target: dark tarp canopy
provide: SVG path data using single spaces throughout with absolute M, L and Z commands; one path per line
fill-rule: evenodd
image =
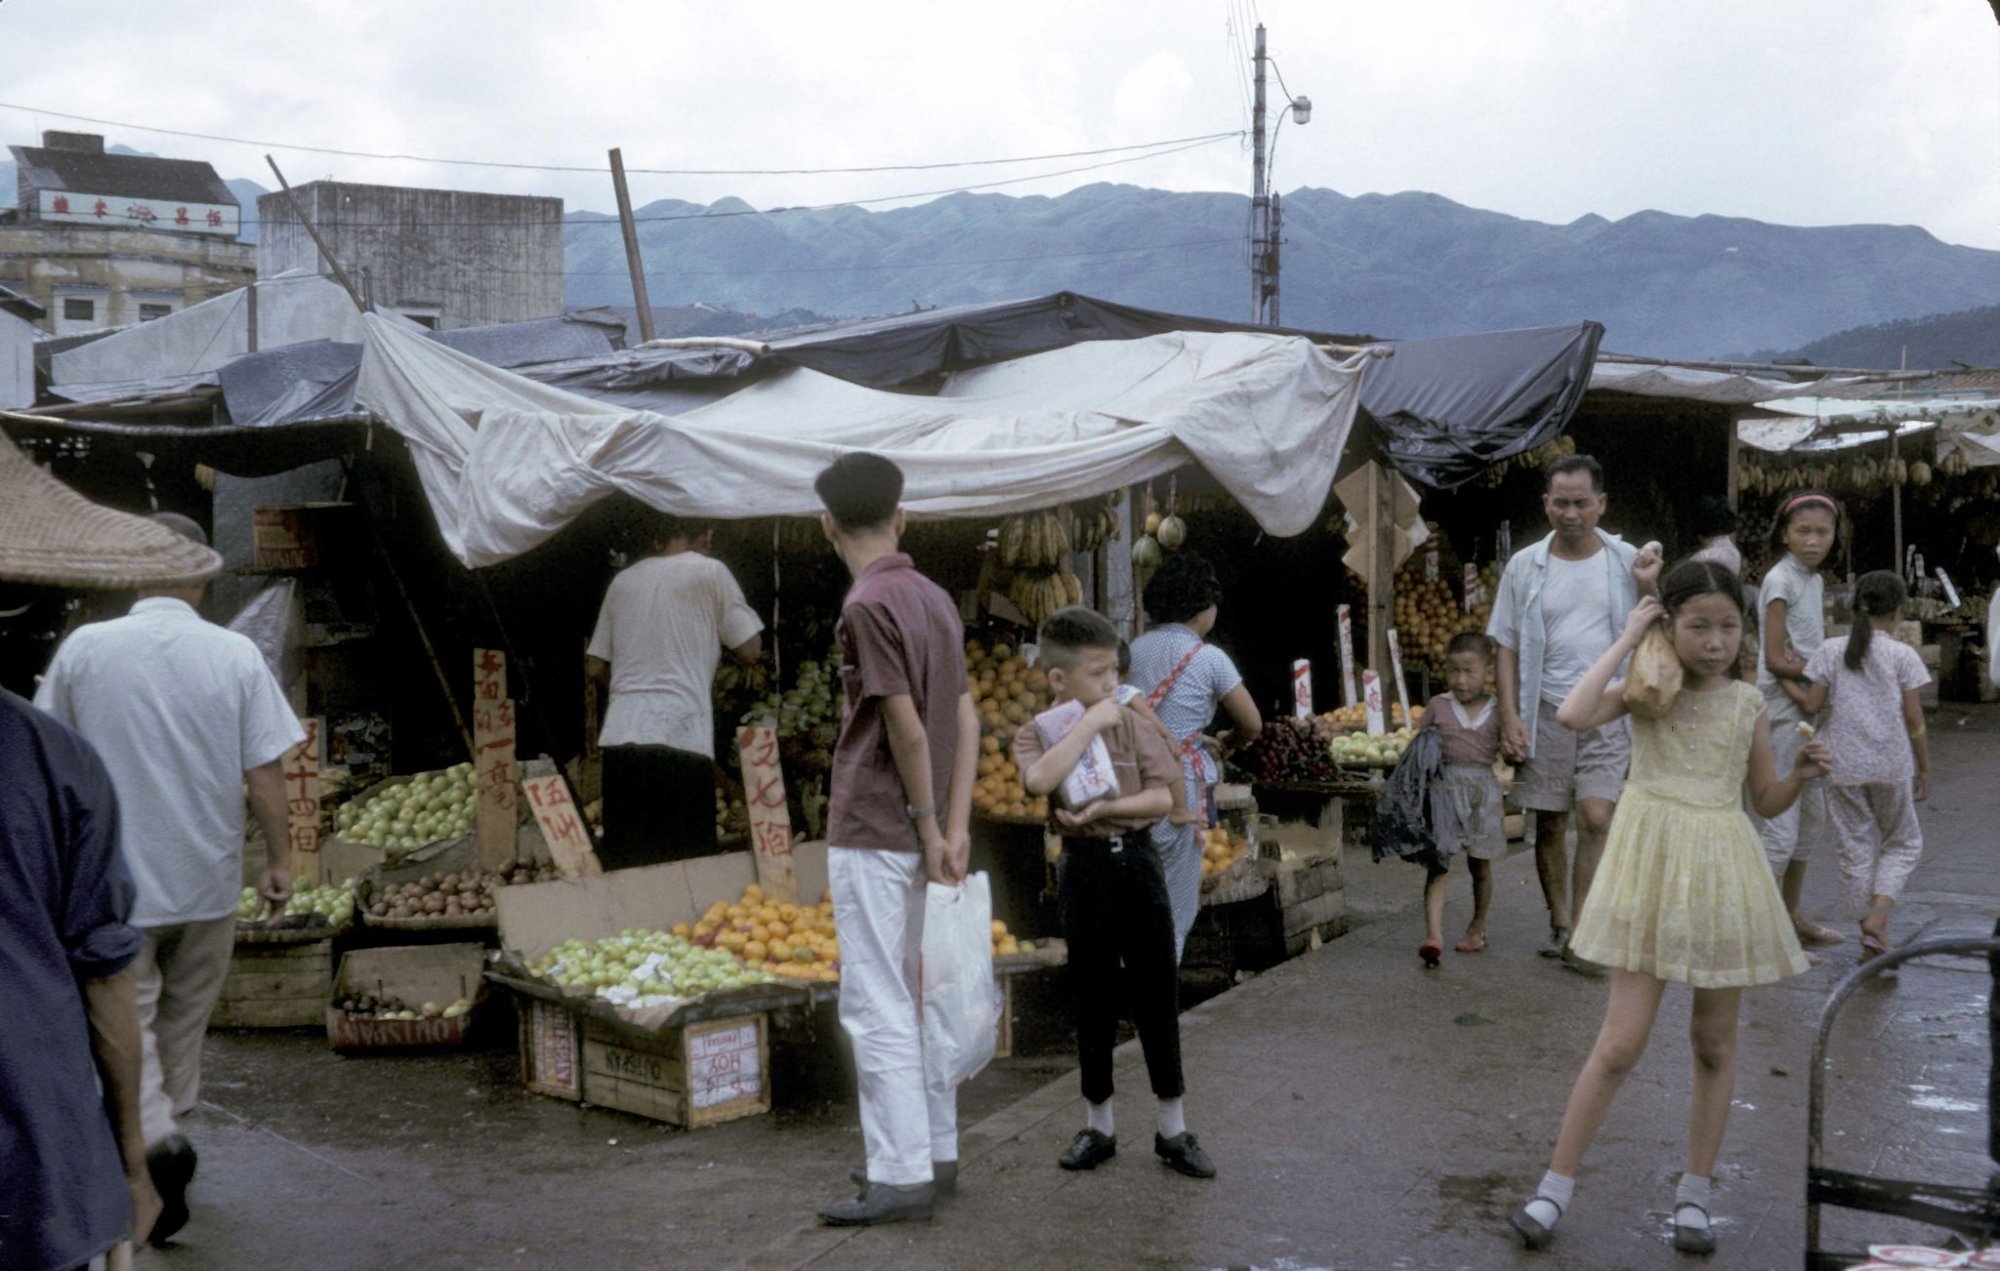
M 540 381 L 623 407 L 680 413 L 729 394 L 775 370 L 798 365 L 866 386 L 923 392 L 945 372 L 1097 340 L 1125 340 L 1174 331 L 1272 330 L 1244 324 L 1145 310 L 1063 291 L 1034 299 L 962 306 L 716 340 L 663 341 L 632 350 L 591 349 L 598 332 L 542 330 L 549 322 L 436 333 L 431 337 Z M 1407 341 L 1284 329 L 1278 332 L 1342 346 L 1386 344 L 1394 355 L 1372 361 L 1362 388 L 1362 424 L 1377 450 L 1409 477 L 1441 490 L 1461 484 L 1495 461 L 1540 445 L 1563 428 L 1587 389 L 1602 326 L 1584 322 L 1568 326 Z M 156 447 L 240 475 L 262 475 L 338 454 L 360 442 L 362 414 L 351 399 L 359 346 L 316 341 L 239 357 L 219 373 L 229 425 L 166 428 L 113 421 L 8 425 L 17 434 L 64 430 L 137 445 L 151 437 Z M 506 336 L 510 328 L 533 329 L 530 342 Z M 536 360 L 529 349 L 561 360 Z

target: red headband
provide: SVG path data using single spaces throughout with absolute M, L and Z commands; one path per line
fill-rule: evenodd
M 1803 503 L 1823 503 L 1838 516 L 1840 506 L 1828 495 L 1808 492 L 1796 496 L 1785 504 L 1780 510 L 1781 516 L 1789 512 Z

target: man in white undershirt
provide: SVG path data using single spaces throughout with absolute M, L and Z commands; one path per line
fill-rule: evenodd
M 1588 669 L 1617 639 L 1642 589 L 1653 589 L 1661 566 L 1657 553 L 1642 553 L 1597 526 L 1607 504 L 1601 466 L 1588 455 L 1572 455 L 1554 462 L 1546 472 L 1544 505 L 1553 533 L 1508 561 L 1487 631 L 1498 647 L 1496 678 L 1504 751 L 1519 763 L 1516 798 L 1534 818 L 1537 870 L 1550 916 L 1551 942 L 1542 955 L 1560 958 L 1574 970 L 1597 973 L 1568 952 L 1568 935 L 1588 893 L 1629 764 L 1629 734 L 1624 720 L 1576 734 L 1558 724 L 1555 710 Z M 1566 838 L 1573 812 L 1576 818 L 1577 846 L 1573 863 L 1566 859 Z

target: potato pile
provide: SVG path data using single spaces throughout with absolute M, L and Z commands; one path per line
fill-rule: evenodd
M 1019 773 L 1010 753 L 1013 739 L 1020 726 L 1051 705 L 1046 675 L 1038 668 L 1032 668 L 1006 644 L 995 644 L 990 649 L 975 639 L 967 644 L 966 655 L 972 693 L 982 721 L 981 755 L 973 805 L 983 814 L 1046 818 L 1049 809 L 1046 798 L 1030 798 L 1021 784 Z
M 410 919 L 493 915 L 496 906 L 495 893 L 505 885 L 552 881 L 557 875 L 552 865 L 516 866 L 509 873 L 472 871 L 427 874 L 414 881 L 376 890 L 370 897 L 366 913 L 375 918 Z

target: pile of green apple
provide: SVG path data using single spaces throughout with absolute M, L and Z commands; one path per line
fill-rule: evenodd
M 297 885 L 274 926 L 345 926 L 352 922 L 354 915 L 354 880 L 350 878 L 342 884 Z M 236 917 L 242 922 L 260 922 L 272 916 L 270 906 L 255 887 L 245 887 L 240 894 Z
M 711 991 L 773 982 L 777 978 L 767 971 L 752 968 L 728 951 L 704 948 L 666 932 L 629 929 L 590 944 L 576 939 L 564 942 L 531 964 L 530 969 L 539 977 L 567 989 L 586 991 L 618 1005 L 652 1006 L 669 1000 L 692 998 Z
M 1364 733 L 1353 733 L 1337 736 L 1328 745 L 1328 755 L 1334 763 L 1341 766 L 1391 767 L 1402 757 L 1414 734 L 1406 728 L 1374 736 Z
M 336 825 L 341 838 L 383 848 L 410 849 L 443 839 L 459 837 L 472 832 L 477 800 L 474 767 L 467 762 L 449 768 L 415 775 L 409 782 L 383 787 L 368 796 L 343 805 L 336 814 Z

